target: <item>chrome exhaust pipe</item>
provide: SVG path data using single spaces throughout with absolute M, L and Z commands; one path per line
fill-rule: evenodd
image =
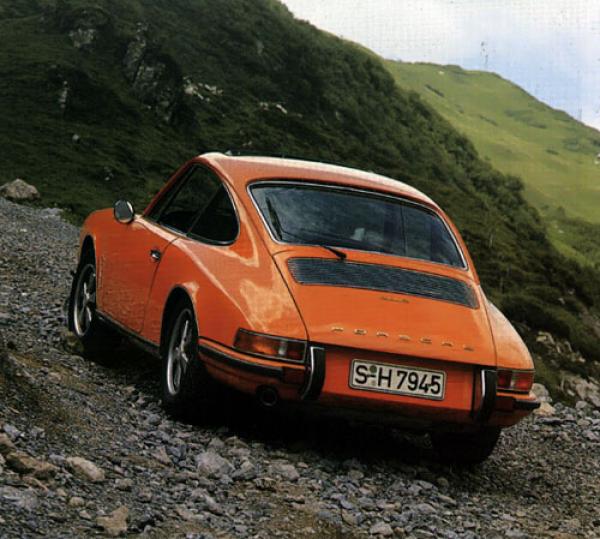
M 275 388 L 268 386 L 263 386 L 258 389 L 257 394 L 260 404 L 266 408 L 272 408 L 276 406 L 279 402 L 279 397 L 278 393 Z

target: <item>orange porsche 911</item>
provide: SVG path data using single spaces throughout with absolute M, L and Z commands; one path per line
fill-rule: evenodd
M 283 401 L 309 404 L 338 413 L 354 414 L 429 432 L 434 449 L 444 459 L 468 462 L 481 462 L 492 452 L 502 428 L 515 424 L 539 405 L 531 391 L 535 370 L 526 346 L 506 318 L 487 300 L 466 247 L 453 223 L 430 198 L 406 184 L 371 173 L 331 165 L 278 158 L 211 153 L 196 157 L 179 169 L 141 215 L 126 200 L 90 215 L 82 226 L 79 264 L 74 278 L 69 306 L 69 324 L 89 355 L 107 354 L 123 334 L 162 359 L 162 402 L 171 414 L 205 407 L 210 385 L 217 382 L 255 396 L 267 407 Z

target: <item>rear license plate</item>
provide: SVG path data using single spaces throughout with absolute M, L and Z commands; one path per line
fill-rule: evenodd
M 351 369 L 349 386 L 355 389 L 389 393 L 438 400 L 444 399 L 446 375 L 444 371 L 436 371 L 398 365 L 353 359 Z

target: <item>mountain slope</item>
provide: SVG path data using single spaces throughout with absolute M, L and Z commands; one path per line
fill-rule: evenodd
M 22 0 L 0 5 L 0 172 L 7 181 L 19 176 L 39 187 L 44 205 L 57 204 L 68 209 L 75 220 L 94 209 L 110 205 L 118 197 L 129 197 L 140 207 L 182 160 L 205 150 L 233 148 L 264 149 L 332 161 L 371 170 L 402 180 L 428 193 L 446 209 L 464 233 L 488 294 L 516 321 L 537 329 L 547 329 L 568 339 L 589 358 L 600 358 L 597 335 L 582 319 L 600 306 L 600 279 L 560 256 L 551 246 L 536 211 L 524 201 L 520 180 L 500 173 L 478 157 L 475 147 L 414 93 L 399 89 L 377 58 L 293 18 L 281 4 L 273 0 L 55 0 Z
M 493 73 L 465 70 L 457 66 L 444 66 L 432 64 L 385 61 L 386 66 L 401 88 L 416 91 L 460 132 L 472 140 L 479 154 L 504 173 L 517 175 L 523 179 L 525 186 L 524 197 L 541 211 L 549 224 L 549 232 L 553 241 L 565 254 L 582 262 L 600 265 L 600 241 L 590 244 L 589 237 L 598 237 L 600 215 L 600 132 L 577 121 L 565 113 L 543 104 L 514 84 Z
M 416 91 L 459 130 L 471 139 L 482 157 L 489 160 L 503 172 L 520 176 L 525 179 L 525 195 L 535 206 L 563 206 L 569 214 L 600 224 L 600 158 L 600 132 L 575 120 L 562 111 L 556 110 L 540 102 L 517 86 L 493 73 L 464 70 L 460 67 L 386 61 L 386 65 L 401 87 Z

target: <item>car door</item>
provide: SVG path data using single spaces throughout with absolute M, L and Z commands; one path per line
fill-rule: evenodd
M 118 241 L 109 242 L 115 247 L 107 254 L 108 260 L 103 263 L 101 308 L 103 312 L 130 331 L 139 333 L 143 326 L 147 302 L 155 275 L 170 244 L 187 233 L 199 212 L 207 205 L 206 180 L 205 168 L 198 166 L 193 166 L 182 173 L 180 177 L 152 208 L 148 215 L 135 217 L 133 223 L 119 226 Z
M 106 244 L 111 246 L 109 251 L 105 251 L 101 263 L 101 290 L 100 307 L 101 311 L 130 331 L 137 332 L 141 331 L 147 298 L 156 270 L 167 247 L 177 237 L 173 232 L 162 229 L 137 214 L 134 221 L 129 224 L 119 224 L 114 239 Z

